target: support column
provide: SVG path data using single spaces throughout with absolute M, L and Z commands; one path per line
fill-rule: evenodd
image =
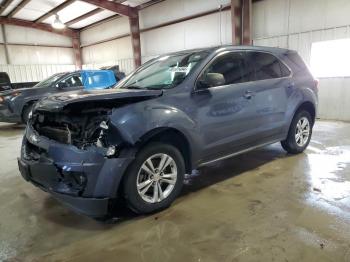
M 81 51 L 80 36 L 79 32 L 77 32 L 73 34 L 72 41 L 73 50 L 74 54 L 75 64 L 76 70 L 78 70 L 82 69 L 82 58 Z
M 243 32 L 242 36 L 243 40 L 243 45 L 251 45 L 252 43 L 251 24 L 253 23 L 251 22 L 252 16 L 252 0 L 243 0 L 242 7 L 242 22 Z
M 136 11 L 132 13 L 132 14 L 129 18 L 130 30 L 131 34 L 131 38 L 133 53 L 134 62 L 135 68 L 139 67 L 141 64 L 141 46 L 140 35 L 139 20 L 138 11 Z
M 7 38 L 5 29 L 5 25 L 3 24 L 1 24 L 1 31 L 4 44 L 5 56 L 6 64 L 10 64 L 9 54 L 8 49 L 7 42 Z
M 232 35 L 232 44 L 235 45 L 241 45 L 242 43 L 242 0 L 231 0 L 231 7 Z

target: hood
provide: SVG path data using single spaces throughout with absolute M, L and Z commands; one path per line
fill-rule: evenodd
M 117 102 L 136 102 L 157 97 L 161 96 L 163 92 L 162 90 L 148 90 L 114 89 L 104 89 L 102 90 L 80 90 L 69 92 L 67 92 L 51 95 L 46 98 L 41 100 L 37 104 L 36 102 L 35 110 L 44 111 L 48 111 L 57 112 L 69 106 L 90 103 L 95 105 L 97 104 L 102 105 L 107 105 L 112 103 L 113 104 Z

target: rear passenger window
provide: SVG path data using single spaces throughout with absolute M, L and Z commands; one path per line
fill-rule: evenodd
M 255 74 L 255 80 L 259 80 L 272 79 L 277 78 L 286 77 L 290 75 L 290 70 L 277 58 L 273 55 L 267 53 L 259 52 L 249 52 L 249 54 L 248 54 L 251 66 L 254 68 Z

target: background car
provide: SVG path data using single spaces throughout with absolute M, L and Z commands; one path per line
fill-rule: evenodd
M 39 82 L 20 82 L 12 83 L 9 76 L 6 72 L 0 72 L 0 92 L 5 91 L 12 89 L 27 88 L 28 88 L 32 87 L 38 83 Z
M 58 73 L 40 82 L 31 88 L 27 88 L 11 90 L 0 93 L 0 122 L 14 122 L 12 123 L 22 122 L 26 123 L 33 106 L 37 101 L 51 94 L 64 92 L 81 89 L 102 89 L 109 88 L 115 85 L 117 82 L 113 71 L 109 70 L 83 70 L 79 71 L 66 73 Z

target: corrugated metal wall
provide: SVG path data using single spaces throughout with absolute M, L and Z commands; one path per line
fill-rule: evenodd
M 55 73 L 62 72 L 71 71 L 75 70 L 75 65 L 0 65 L 0 72 L 6 72 L 10 75 L 11 82 L 15 83 L 20 82 L 37 82 L 42 80 L 50 76 Z
M 9 25 L 4 25 L 8 46 L 9 60 L 9 64 L 6 64 L 5 49 L 3 44 L 0 45 L 0 71 L 8 73 L 12 82 L 33 82 L 40 81 L 55 73 L 75 70 L 74 59 L 71 38 L 39 30 Z M 0 35 L 0 43 L 5 43 L 1 33 Z
M 310 64 L 311 47 L 313 42 L 350 38 L 350 1 L 346 0 L 310 0 L 306 1 L 298 0 L 265 0 L 253 4 L 253 18 L 254 40 L 255 45 L 279 47 L 297 50 L 307 64 Z M 324 78 L 320 79 L 319 90 L 319 100 L 318 117 L 325 119 L 329 119 L 350 121 L 350 103 L 346 102 L 350 100 L 350 78 L 346 77 L 339 77 L 335 78 Z
M 230 11 L 225 11 L 220 14 L 218 13 L 199 18 L 141 33 L 142 63 L 158 55 L 168 52 L 207 46 L 212 46 L 231 43 L 231 15 Z M 130 37 L 124 37 L 106 42 L 89 46 L 95 42 L 104 41 L 118 37 L 129 33 L 129 23 L 127 18 L 119 18 L 85 30 L 81 34 L 81 41 L 83 46 L 83 54 L 84 68 L 98 68 L 102 65 L 108 65 L 119 64 L 124 71 L 128 72 L 132 71 L 134 67 L 132 57 L 131 41 Z M 168 0 L 144 9 L 140 11 L 140 28 L 144 29 L 177 19 L 217 8 L 221 5 L 229 4 L 231 0 L 213 0 L 209 1 L 195 0 Z

